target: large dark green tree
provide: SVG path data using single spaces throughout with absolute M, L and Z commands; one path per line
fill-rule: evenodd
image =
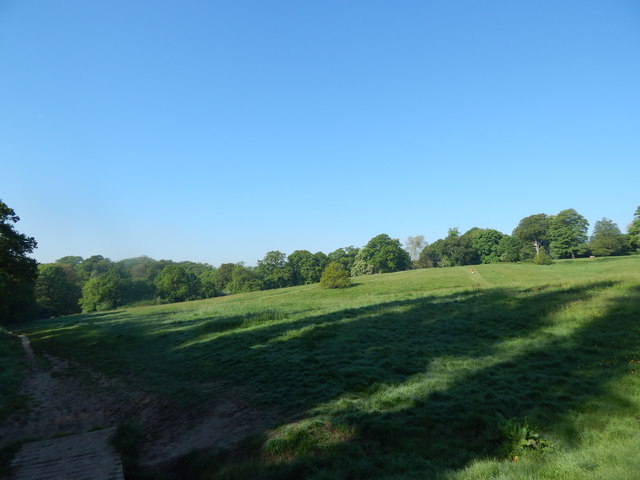
M 506 235 L 500 239 L 497 249 L 497 253 L 501 262 L 525 262 L 532 261 L 534 257 L 534 252 L 531 248 L 529 243 L 516 236 Z
M 313 254 L 307 250 L 297 250 L 288 255 L 287 262 L 292 274 L 292 285 L 310 284 L 319 282 L 324 269 L 328 262 L 327 257 L 324 253 L 320 252 Z
M 39 315 L 44 317 L 66 315 L 80 312 L 80 308 L 79 301 L 82 295 L 82 291 L 78 277 L 74 268 L 68 264 L 57 264 L 45 264 L 38 267 L 39 272 L 35 288 L 36 300 L 38 304 Z
M 268 289 L 280 288 L 292 285 L 293 273 L 290 267 L 287 263 L 287 255 L 279 251 L 269 251 L 262 260 L 259 260 L 256 269 L 256 273 L 262 278 L 263 288 Z
M 206 270 L 199 274 L 198 277 L 200 288 L 200 294 L 202 298 L 211 298 L 220 295 L 220 293 L 216 287 L 217 277 L 217 273 L 216 269 L 213 268 Z
M 109 258 L 104 257 L 101 255 L 94 255 L 77 264 L 77 272 L 81 279 L 85 282 L 91 278 L 111 270 L 114 264 Z
M 229 293 L 242 293 L 260 290 L 263 288 L 262 281 L 255 269 L 246 266 L 241 263 L 235 265 L 231 274 L 231 280 L 226 287 Z
M 491 229 L 484 229 L 475 234 L 472 239 L 472 245 L 475 249 L 479 257 L 480 262 L 484 264 L 491 263 L 496 263 L 500 261 L 500 257 L 499 248 L 500 242 L 505 235 L 497 230 Z
M 442 267 L 446 267 L 460 265 L 470 265 L 480 263 L 480 257 L 477 250 L 474 246 L 474 239 L 483 231 L 478 228 L 472 228 L 463 235 L 460 235 L 458 228 L 450 228 L 446 239 L 440 239 L 425 248 L 421 253 L 417 263 L 421 268 Z
M 28 320 L 33 313 L 35 304 L 34 295 L 34 289 L 37 276 L 37 262 L 28 256 L 37 246 L 35 239 L 17 232 L 13 226 L 20 220 L 13 209 L 0 200 L 0 323 L 10 323 Z
M 401 242 L 397 239 L 392 239 L 386 234 L 381 234 L 372 238 L 356 257 L 351 272 L 354 276 L 358 275 L 378 273 L 385 273 L 406 270 L 411 267 L 411 259 L 408 252 L 402 248 Z
M 228 284 L 232 281 L 232 274 L 237 264 L 231 263 L 223 263 L 217 268 L 214 286 L 217 292 L 223 292 L 227 291 Z
M 627 244 L 625 236 L 621 232 L 617 224 L 610 219 L 604 218 L 596 222 L 593 233 L 590 239 L 589 248 L 592 254 L 596 256 L 605 256 L 622 255 L 626 253 Z
M 514 230 L 513 235 L 528 243 L 533 246 L 536 256 L 541 249 L 549 247 L 549 217 L 545 214 L 542 213 L 529 216 L 522 219 Z
M 158 295 L 164 300 L 172 303 L 195 299 L 198 297 L 199 289 L 198 277 L 193 273 L 189 272 L 183 265 L 166 265 L 157 277 L 155 282 Z
M 633 252 L 640 253 L 640 205 L 636 210 L 634 214 L 634 218 L 632 222 L 628 227 L 629 243 L 630 250 Z
M 82 291 L 83 294 L 80 303 L 83 312 L 88 312 L 110 310 L 115 309 L 121 306 L 125 303 L 127 292 L 127 282 L 120 272 L 117 268 L 112 268 L 106 272 L 92 276 L 84 285 Z
M 567 209 L 548 219 L 548 233 L 550 254 L 554 258 L 573 258 L 584 255 L 587 250 L 587 242 L 588 238 L 587 233 L 589 222 L 574 209 Z

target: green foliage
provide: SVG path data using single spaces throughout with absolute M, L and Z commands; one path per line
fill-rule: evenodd
M 187 271 L 186 268 L 180 265 L 166 265 L 156 279 L 156 289 L 159 297 L 171 303 L 176 302 L 180 302 L 197 298 L 199 286 L 198 281 L 198 277 L 193 273 Z
M 105 273 L 94 276 L 87 281 L 83 287 L 82 292 L 83 294 L 80 303 L 83 312 L 88 312 L 110 310 L 115 309 L 123 304 L 126 293 L 126 287 L 125 280 L 116 269 L 111 269 Z
M 350 275 L 348 271 L 344 269 L 340 263 L 336 262 L 330 262 L 323 272 L 320 281 L 320 286 L 324 288 L 348 288 L 351 284 Z
M 499 256 L 501 262 L 523 262 L 532 261 L 534 256 L 534 252 L 528 243 L 516 236 L 511 236 L 505 235 L 500 241 L 497 248 L 497 253 Z
M 550 218 L 545 214 L 540 213 L 523 218 L 513 232 L 513 236 L 517 237 L 526 242 L 529 242 L 533 247 L 536 255 L 542 248 L 547 248 L 549 244 L 549 228 Z
M 278 251 L 269 251 L 262 260 L 259 260 L 256 269 L 256 273 L 261 277 L 263 288 L 268 289 L 280 288 L 292 285 L 293 276 L 293 272 L 287 262 L 286 254 Z
M 222 263 L 218 268 L 216 272 L 215 289 L 220 292 L 224 292 L 227 291 L 227 286 L 232 280 L 232 273 L 236 266 L 236 264 L 232 263 Z
M 93 277 L 106 273 L 113 268 L 114 264 L 109 258 L 106 258 L 101 255 L 94 255 L 84 260 L 77 265 L 77 272 L 81 279 L 86 282 L 88 280 Z
M 628 226 L 629 244 L 629 250 L 633 252 L 640 253 L 640 205 L 634 213 L 634 217 L 632 223 Z
M 540 450 L 548 448 L 552 446 L 551 442 L 543 438 L 529 426 L 527 418 L 521 419 L 515 418 L 507 419 L 498 413 L 498 429 L 502 443 L 501 448 L 502 454 L 510 458 L 524 453 L 528 450 Z
M 405 270 L 411 268 L 411 259 L 407 251 L 402 248 L 400 241 L 396 239 L 391 239 L 387 234 L 380 234 L 370 240 L 367 244 L 357 255 L 352 268 L 351 273 L 353 276 L 371 273 L 386 273 Z
M 314 254 L 306 250 L 296 250 L 289 255 L 287 261 L 287 265 L 292 274 L 292 285 L 312 284 L 319 282 L 323 271 L 328 261 L 327 256 L 321 252 Z
M 538 265 L 549 265 L 553 263 L 553 261 L 551 257 L 547 253 L 544 249 L 541 249 L 535 256 L 533 262 Z
M 42 317 L 66 315 L 81 312 L 79 301 L 82 295 L 82 290 L 75 270 L 67 264 L 45 264 L 38 267 L 39 273 L 35 287 L 36 300 L 39 308 L 39 315 Z
M 79 264 L 83 262 L 83 257 L 79 256 L 66 256 L 60 258 L 53 263 L 58 264 L 60 264 L 67 265 L 71 267 L 76 268 Z
M 253 269 L 245 266 L 241 264 L 237 264 L 232 271 L 231 276 L 231 280 L 227 286 L 228 293 L 242 293 L 261 290 L 262 288 L 262 281 L 257 272 Z
M 627 253 L 627 240 L 620 230 L 616 223 L 604 217 L 602 220 L 597 221 L 594 227 L 594 231 L 590 239 L 589 248 L 592 254 L 596 256 L 607 256 L 622 255 Z
M 472 245 L 475 249 L 479 257 L 481 263 L 485 264 L 492 263 L 496 263 L 500 261 L 500 251 L 499 249 L 500 241 L 506 236 L 499 231 L 492 229 L 485 229 L 478 232 L 473 236 Z
M 202 272 L 198 276 L 198 282 L 200 286 L 200 293 L 201 298 L 211 298 L 219 295 L 221 293 L 216 289 L 217 279 L 217 271 L 212 268 Z
M 548 231 L 550 253 L 553 258 L 575 258 L 578 256 L 583 256 L 587 250 L 587 233 L 589 222 L 581 215 L 573 209 L 567 209 L 560 212 L 555 216 L 549 218 Z
M 438 240 L 427 247 L 422 251 L 418 260 L 418 266 L 423 268 L 440 267 L 448 267 L 460 265 L 471 265 L 480 263 L 480 258 L 473 244 L 475 237 L 480 234 L 481 230 L 475 228 L 470 230 L 461 236 L 457 228 L 451 228 L 447 238 Z
M 13 210 L 0 200 L 0 322 L 12 323 L 27 320 L 33 315 L 35 303 L 34 292 L 35 283 L 37 276 L 37 262 L 28 256 L 37 246 L 35 239 L 19 233 L 15 230 L 14 225 L 20 220 Z
M 347 247 L 339 248 L 332 252 L 327 255 L 327 262 L 337 262 L 341 264 L 346 271 L 351 271 L 356 257 L 360 250 L 352 246 Z

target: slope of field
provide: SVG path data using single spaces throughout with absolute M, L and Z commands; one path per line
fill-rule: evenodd
M 640 373 L 640 257 L 562 261 L 549 266 L 521 265 L 487 265 L 415 271 L 356 278 L 352 288 L 334 291 L 311 285 L 163 306 L 138 308 L 35 322 L 24 327 L 38 355 L 43 352 L 76 362 L 171 402 L 176 411 L 190 411 L 189 428 L 229 430 L 230 441 L 209 443 L 218 449 L 194 454 L 175 465 L 176 473 L 191 478 L 514 478 L 633 478 L 640 469 Z M 233 421 L 217 421 L 224 417 L 244 422 L 242 430 L 233 430 Z M 213 411 L 217 422 L 206 423 Z M 239 416 L 237 408 L 252 413 Z

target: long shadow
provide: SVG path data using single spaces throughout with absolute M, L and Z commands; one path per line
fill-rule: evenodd
M 611 304 L 605 313 L 567 337 L 544 332 L 554 322 L 549 315 L 575 302 L 587 301 L 596 291 L 614 286 L 608 281 L 561 289 L 516 291 L 496 289 L 472 291 L 378 304 L 299 319 L 284 312 L 218 317 L 177 325 L 176 332 L 149 334 L 149 323 L 132 321 L 125 331 L 102 327 L 90 333 L 92 341 L 104 342 L 100 359 L 121 372 L 142 365 L 150 366 L 145 377 L 151 387 L 160 389 L 169 382 L 167 391 L 197 404 L 213 392 L 200 386 L 212 382 L 246 386 L 254 401 L 277 406 L 292 416 L 321 415 L 327 423 L 350 432 L 345 441 L 331 446 L 301 447 L 294 441 L 289 446 L 289 461 L 260 468 L 258 478 L 321 478 L 378 478 L 402 475 L 428 478 L 463 468 L 472 460 L 494 456 L 501 448 L 496 419 L 497 412 L 507 418 L 527 416 L 541 426 L 567 419 L 571 412 L 598 396 L 607 395 L 608 384 L 627 370 L 628 353 L 640 343 L 640 324 L 629 317 L 629 307 L 640 313 L 640 292 L 636 290 L 623 304 Z M 385 406 L 367 399 L 389 388 L 400 387 L 420 378 L 437 380 L 439 369 L 458 372 L 439 387 L 417 389 L 412 398 Z M 537 343 L 523 344 L 522 351 L 502 357 L 504 344 L 535 336 Z M 248 455 L 259 453 L 269 441 L 265 438 L 248 449 Z M 79 357 L 92 355 L 91 344 L 83 346 L 78 338 Z M 611 349 L 597 347 L 613 340 L 619 345 L 612 359 Z M 234 453 L 216 458 L 222 465 L 235 462 Z M 141 338 L 152 345 L 139 346 Z M 55 337 L 46 345 L 55 346 Z

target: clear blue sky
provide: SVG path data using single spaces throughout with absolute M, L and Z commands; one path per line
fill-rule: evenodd
M 328 252 L 347 245 L 361 246 L 380 232 L 402 240 L 421 233 L 431 242 L 446 235 L 448 228 L 494 228 L 509 234 L 524 216 L 574 208 L 593 224 L 604 216 L 613 219 L 624 232 L 640 200 L 640 3 L 636 0 L 590 1 L 242 1 L 129 1 L 5 0 L 0 3 L 0 198 L 22 217 L 16 228 L 38 240 L 37 260 L 48 263 L 62 256 L 102 254 L 115 260 L 146 254 L 158 259 L 254 263 L 271 249 L 290 253 L 297 249 Z

